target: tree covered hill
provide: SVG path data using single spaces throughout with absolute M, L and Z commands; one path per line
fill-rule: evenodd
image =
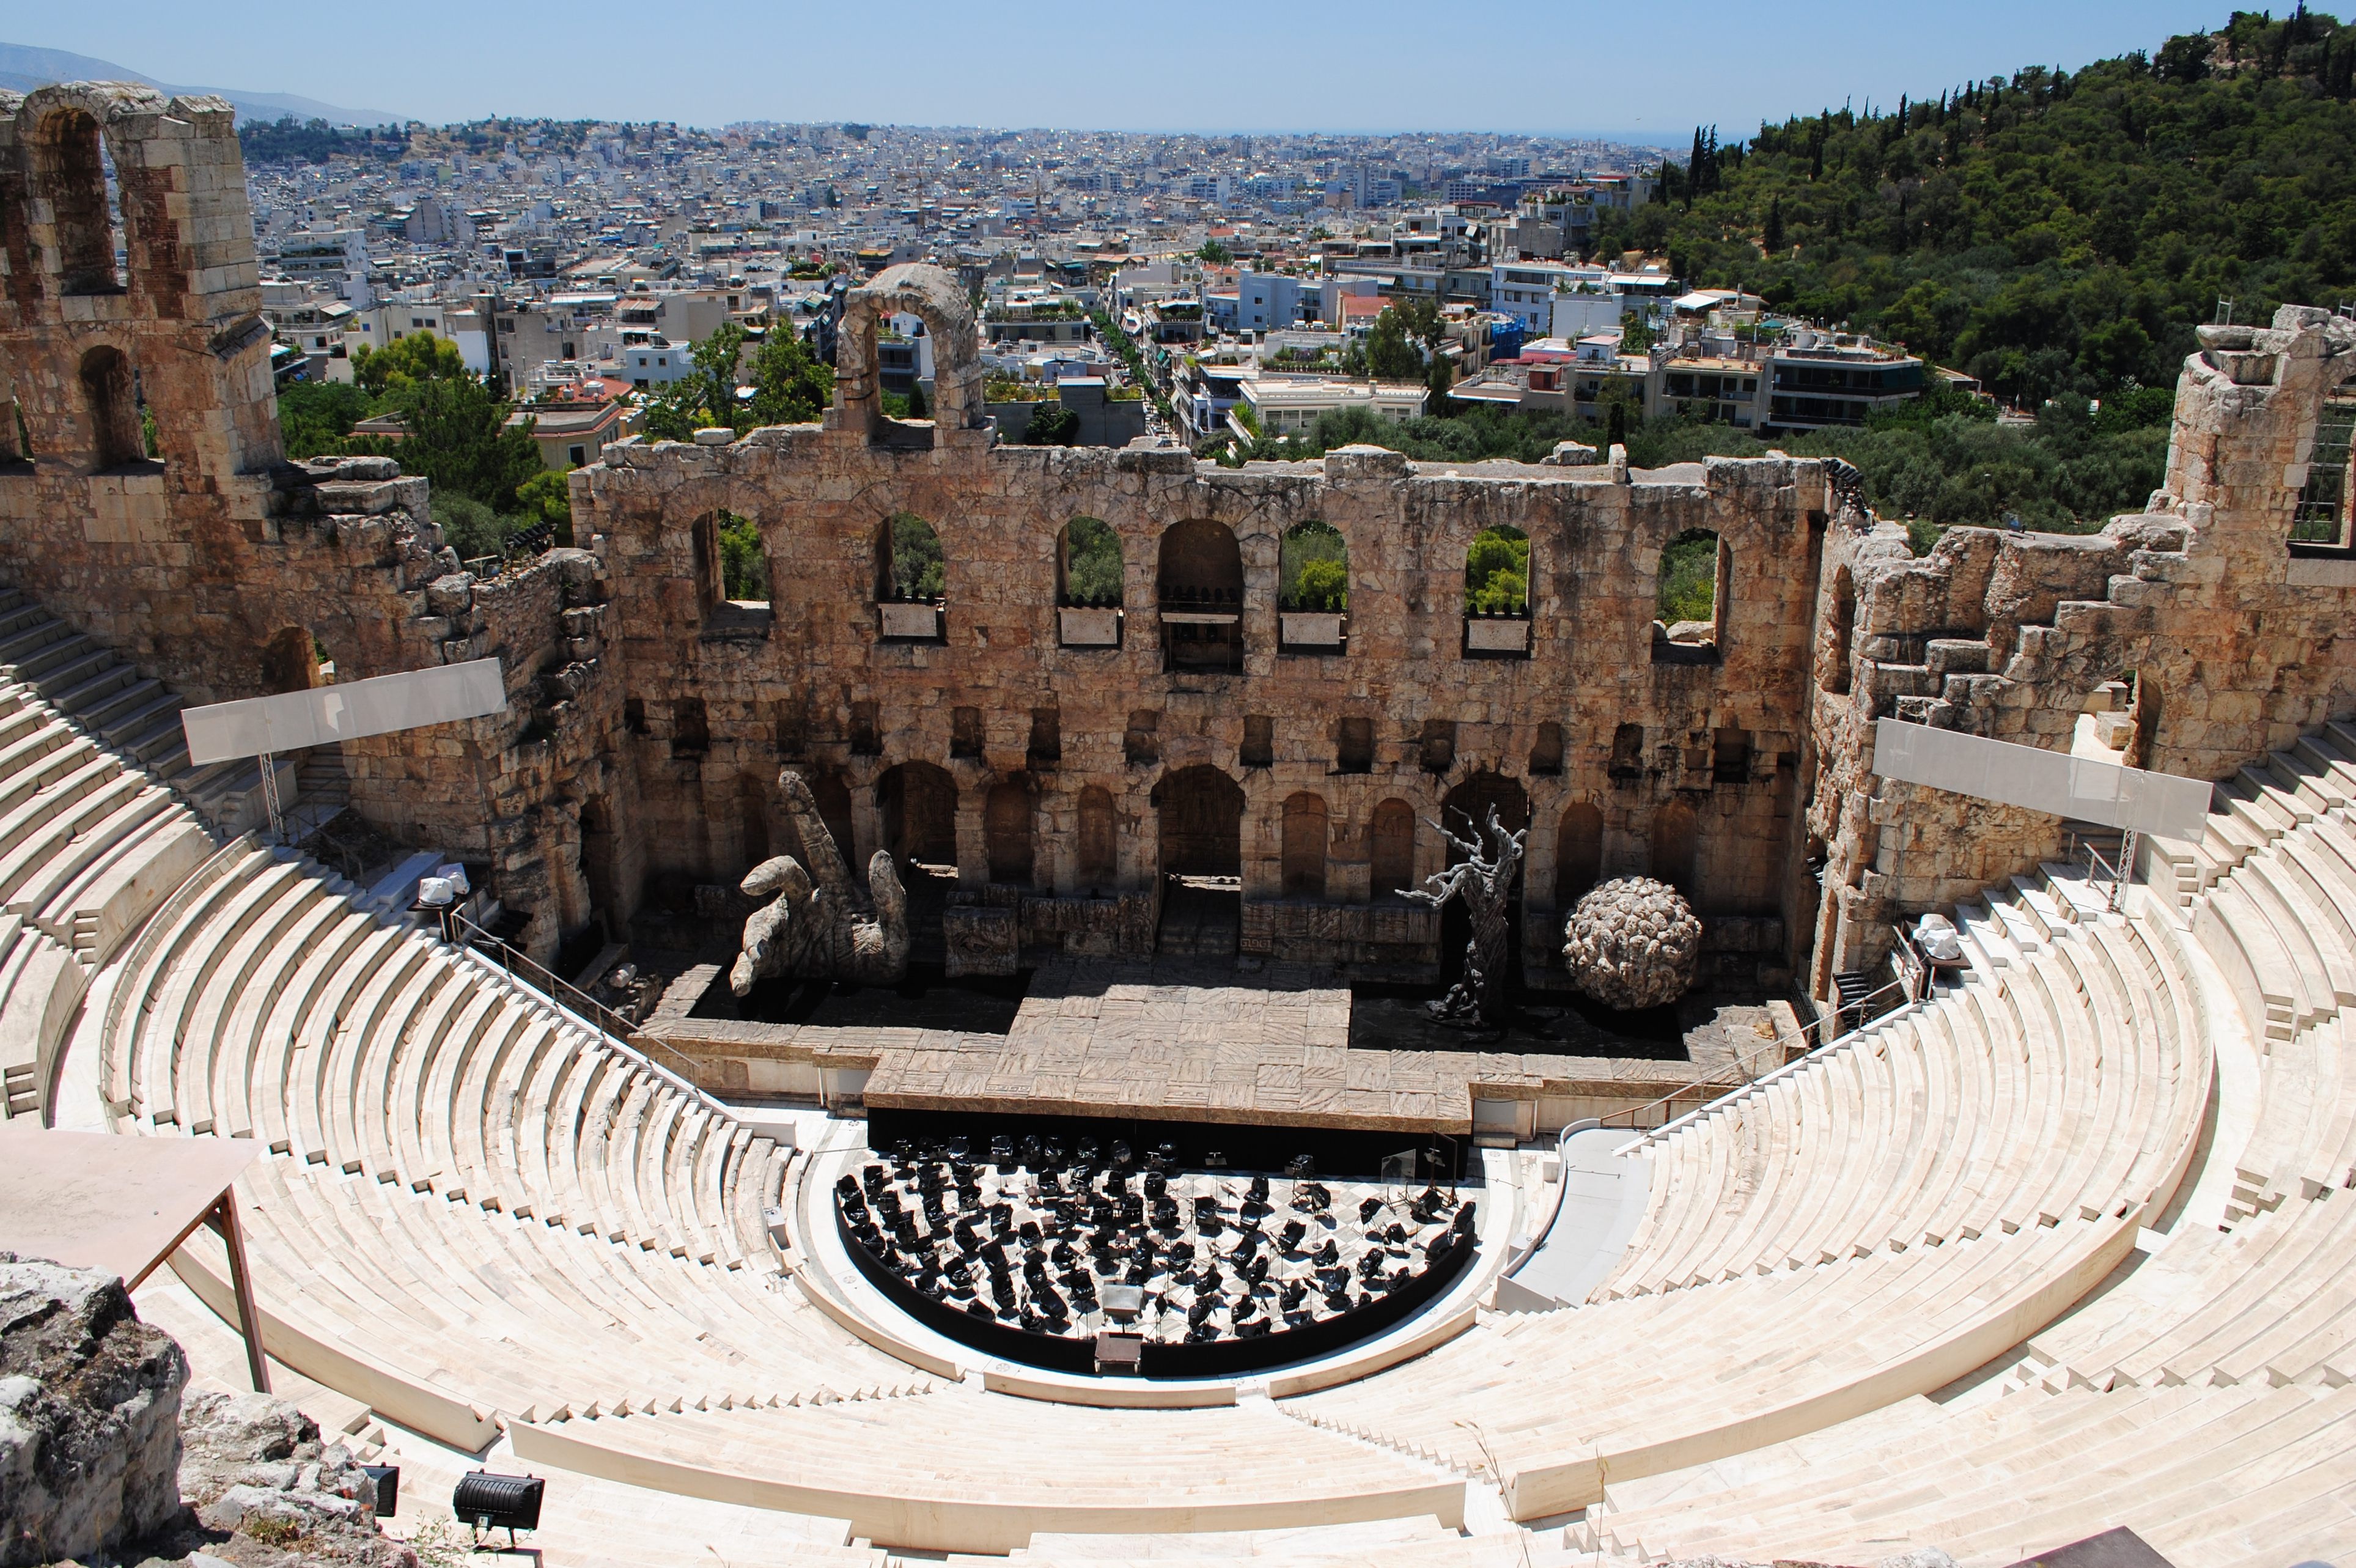
M 1862 110 L 1845 107 L 1765 125 L 1746 144 L 1699 132 L 1689 165 L 1665 164 L 1665 199 L 1599 230 L 1599 248 L 1666 250 L 1677 273 L 1706 285 L 1747 287 L 1787 313 L 1874 332 L 1981 378 L 1993 392 L 2032 408 L 2062 392 L 2102 397 L 2127 383 L 2171 387 L 2197 323 L 2212 319 L 2222 296 L 2243 322 L 2262 319 L 2285 302 L 2335 306 L 2356 297 L 2356 27 L 2303 8 L 2286 18 L 2237 11 L 2224 28 L 2067 72 L 2040 67 Z

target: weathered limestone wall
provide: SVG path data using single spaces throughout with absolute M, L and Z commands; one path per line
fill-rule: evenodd
M 2285 306 L 2270 328 L 2207 328 L 2179 381 L 2166 486 L 2142 515 L 2116 519 L 2099 535 L 2074 537 L 1954 530 L 1926 559 L 1912 559 L 1895 528 L 1837 526 L 1826 553 L 1826 611 L 1817 657 L 1816 752 L 1824 758 L 1808 832 L 1827 849 L 1828 910 L 1817 931 L 1816 993 L 1835 970 L 1859 968 L 1886 950 L 1891 919 L 1950 902 L 2057 853 L 2062 830 L 2059 819 L 1871 778 L 1871 720 L 1886 714 L 2051 749 L 2071 749 L 2083 714 L 2096 714 L 2109 758 L 2190 777 L 2217 779 L 2356 704 L 2356 649 L 2345 635 L 2356 586 L 2356 552 L 2340 543 L 2296 544 L 2290 538 L 2293 510 L 2308 480 L 2322 402 L 2356 370 L 2356 326 L 2319 310 Z M 1836 635 L 1845 594 L 1854 597 L 1854 631 L 1845 662 Z
M 559 904 L 584 907 L 574 851 L 568 877 L 549 869 L 567 833 L 560 780 L 595 759 L 599 737 L 569 724 L 596 667 L 595 573 L 587 557 L 552 558 L 484 585 L 462 575 L 427 512 L 427 485 L 382 457 L 292 465 L 284 461 L 243 170 L 228 104 L 115 84 L 79 84 L 0 96 L 0 369 L 22 414 L 33 456 L 23 460 L 11 428 L 0 446 L 0 575 L 197 703 L 254 695 L 315 681 L 310 638 L 346 681 L 496 654 L 504 660 L 514 702 L 506 715 L 348 746 L 355 806 L 399 836 L 489 861 L 510 877 L 525 908 L 551 908 L 535 939 L 552 946 Z M 121 202 L 110 204 L 98 153 L 102 142 L 119 177 Z M 145 456 L 140 401 L 154 422 L 157 456 Z
M 1446 847 L 1428 824 L 1454 789 L 1494 777 L 1526 797 L 1531 829 L 1526 903 L 1547 912 L 1557 903 L 1558 835 L 1567 806 L 1589 805 L 1601 817 L 1601 875 L 1649 870 L 1659 814 L 1672 804 L 1692 813 L 1693 886 L 1707 915 L 1782 914 L 1784 826 L 1796 808 L 1804 660 L 1825 484 L 1811 461 L 1715 462 L 1651 476 L 1499 465 L 1443 470 L 1371 448 L 1334 452 L 1321 463 L 1223 469 L 1179 451 L 903 446 L 862 429 L 766 429 L 726 446 L 624 445 L 574 482 L 613 595 L 607 619 L 628 722 L 623 745 L 648 866 L 731 881 L 785 836 L 772 787 L 781 760 L 837 779 L 848 796 L 855 860 L 886 844 L 881 785 L 902 764 L 937 765 L 955 782 L 957 869 L 974 889 L 992 881 L 987 804 L 995 787 L 1027 790 L 1033 899 L 1152 889 L 1163 866 L 1160 796 L 1183 769 L 1207 766 L 1241 788 L 1240 865 L 1248 908 L 1245 936 L 1295 958 L 1430 961 L 1429 923 L 1389 955 L 1370 905 L 1376 807 L 1398 800 L 1415 816 L 1415 875 L 1440 870 Z M 1167 531 L 1197 519 L 1215 525 L 1241 563 L 1241 671 L 1167 670 L 1156 576 Z M 1692 527 L 1718 532 L 1732 557 L 1725 626 L 1715 657 L 1677 663 L 1655 659 L 1653 610 L 1661 547 Z M 1347 541 L 1352 584 L 1346 654 L 1280 649 L 1276 601 L 1281 535 L 1312 519 L 1334 526 Z M 1464 561 L 1474 536 L 1494 524 L 1522 530 L 1534 549 L 1530 657 L 1484 659 L 1464 651 Z M 1119 647 L 1062 647 L 1055 603 L 1059 532 L 1080 516 L 1102 519 L 1121 540 L 1126 610 Z M 896 641 L 881 635 L 879 546 L 891 515 L 905 510 L 932 523 L 947 559 L 946 603 L 938 641 Z M 774 596 L 764 611 L 718 599 L 696 542 L 698 521 L 725 510 L 759 524 Z M 1306 795 L 1323 807 L 1323 897 L 1286 897 L 1284 822 Z M 1082 873 L 1082 794 L 1110 797 L 1118 865 L 1108 887 Z M 1372 751 L 1344 769 L 1344 726 L 1365 725 Z M 1552 915 L 1532 919 L 1540 961 L 1558 940 Z M 1055 912 L 1033 908 L 1028 937 L 1054 940 Z M 1058 756 L 1033 750 L 1044 713 L 1052 714 Z

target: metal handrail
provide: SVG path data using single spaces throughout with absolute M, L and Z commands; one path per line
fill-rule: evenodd
M 614 1048 L 693 1097 L 715 1113 L 734 1122 L 736 1114 L 693 1081 L 691 1078 L 654 1060 L 641 1046 L 659 1049 L 681 1063 L 691 1075 L 695 1063 L 687 1055 L 648 1036 L 634 1036 L 631 1021 L 562 978 L 453 908 L 442 912 L 444 940 L 455 947 L 486 955 L 495 950 L 503 972 L 512 980 L 540 993 L 542 1000 L 572 1015 L 596 1031 Z
M 1648 1131 L 1631 1120 L 1627 1129 L 1644 1134 L 1626 1147 L 1630 1148 L 1658 1140 L 1675 1129 L 1725 1102 L 1770 1083 L 1794 1069 L 1847 1041 L 1867 1026 L 1898 1015 L 1924 999 L 1914 995 L 1903 978 L 1893 981 L 1855 1001 L 1837 1006 L 1827 1018 L 1836 1022 L 1843 1013 L 1861 1007 L 1892 990 L 1906 990 L 1907 1001 L 1889 1014 L 1863 1021 L 1851 1029 L 1757 1078 L 1750 1078 L 1691 1111 Z M 1712 1079 L 1697 1079 L 1643 1106 L 1601 1117 L 1600 1123 L 1608 1127 L 1622 1118 L 1640 1118 L 1647 1112 L 1666 1107 L 1686 1095 L 1712 1086 Z M 1777 1037 L 1747 1057 L 1738 1053 L 1736 1065 L 1747 1074 L 1751 1061 L 1794 1039 L 1804 1037 L 1828 1020 L 1819 1017 Z

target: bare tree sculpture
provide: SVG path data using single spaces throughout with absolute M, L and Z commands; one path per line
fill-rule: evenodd
M 867 891 L 873 916 L 864 915 L 845 864 L 805 779 L 792 768 L 778 776 L 787 812 L 811 863 L 808 869 L 791 855 L 774 857 L 755 867 L 739 886 L 746 895 L 773 900 L 746 919 L 741 953 L 730 972 L 731 991 L 746 996 L 759 979 L 779 976 L 841 979 L 865 984 L 894 983 L 905 976 L 909 948 L 905 895 L 889 854 L 879 849 L 869 861 Z
M 1430 822 L 1464 858 L 1445 871 L 1427 877 L 1428 889 L 1401 889 L 1406 897 L 1438 909 L 1453 897 L 1464 901 L 1472 929 L 1462 977 L 1443 997 L 1427 1005 L 1434 1019 L 1458 1023 L 1478 1020 L 1501 1027 L 1509 1019 L 1511 1004 L 1507 983 L 1510 934 L 1507 915 L 1515 870 L 1523 855 L 1527 829 L 1508 832 L 1492 804 L 1483 827 L 1469 839 L 1456 835 L 1438 820 Z

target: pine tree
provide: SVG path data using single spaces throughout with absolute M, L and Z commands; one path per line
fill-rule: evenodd
M 1779 195 L 1772 199 L 1763 224 L 1762 249 L 1769 257 L 1781 255 L 1785 248 L 1784 224 Z

